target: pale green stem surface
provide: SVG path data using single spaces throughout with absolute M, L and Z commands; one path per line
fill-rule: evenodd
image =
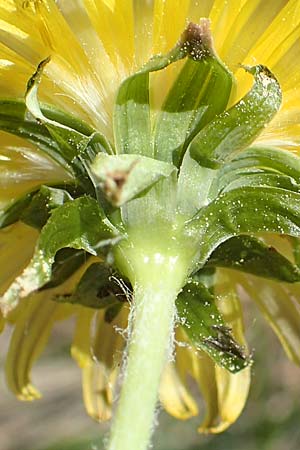
M 178 292 L 182 286 L 183 274 L 181 269 L 178 274 L 178 265 L 174 262 L 174 258 L 164 258 L 161 254 L 156 254 L 157 264 L 148 271 L 144 271 L 143 281 L 136 281 L 134 296 L 133 328 L 129 339 L 127 361 L 119 400 L 112 427 L 108 450 L 147 450 L 151 436 L 161 374 L 172 349 L 175 309 L 175 302 Z

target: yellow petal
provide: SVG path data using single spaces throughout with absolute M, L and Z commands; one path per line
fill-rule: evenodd
M 112 131 L 111 127 L 113 110 L 113 104 L 116 92 L 122 80 L 115 67 L 105 50 L 98 34 L 94 28 L 88 15 L 86 8 L 81 0 L 59 0 L 59 9 L 82 47 L 96 79 L 95 83 L 95 89 L 98 89 L 98 95 L 95 91 L 95 94 L 100 96 L 102 104 L 103 123 L 98 122 L 94 122 L 93 118 L 86 115 L 83 107 L 80 115 L 96 125 L 100 131 L 104 132 L 112 140 Z M 64 94 L 59 94 L 55 96 L 55 102 L 57 105 L 60 99 L 62 103 L 69 99 Z M 76 114 L 76 110 L 72 104 L 67 104 L 68 109 Z M 46 94 L 46 87 L 42 92 Z M 65 104 L 64 109 L 67 109 Z M 99 110 L 98 114 L 102 113 Z
M 190 3 L 190 0 L 155 0 L 154 4 L 153 19 L 153 54 L 166 53 L 176 44 L 187 25 L 187 21 Z M 151 75 L 152 89 L 152 101 L 151 105 L 154 110 L 159 110 L 168 90 L 173 83 L 181 66 L 181 62 L 169 65 L 165 70 L 156 72 Z
M 300 77 L 299 70 L 299 65 L 298 58 L 300 46 L 299 40 L 300 38 L 300 23 L 294 31 L 292 31 L 285 41 L 282 42 L 280 46 L 277 47 L 267 62 L 267 64 L 271 67 L 273 71 L 276 75 L 280 83 L 283 90 L 286 91 L 289 89 L 294 89 Z M 276 57 L 272 56 L 276 53 Z
M 190 0 L 156 0 L 154 4 L 154 14 L 153 37 L 154 38 L 153 49 L 154 53 L 165 53 L 171 49 L 175 45 L 186 26 L 186 21 Z
M 104 318 L 105 311 L 100 311 L 95 315 L 94 311 L 81 307 L 77 320 L 76 330 L 74 340 L 71 351 L 72 355 L 76 360 L 82 369 L 82 376 L 83 394 L 85 406 L 88 413 L 91 417 L 98 421 L 108 420 L 111 416 L 111 407 L 113 399 L 114 388 L 119 371 L 120 362 L 125 344 L 125 340 L 120 331 L 126 327 L 128 312 L 125 305 L 112 323 L 107 323 Z
M 110 419 L 112 415 L 112 387 L 115 381 L 112 376 L 108 381 L 105 369 L 102 364 L 95 364 L 91 363 L 83 368 L 82 378 L 83 396 L 86 410 L 89 416 L 95 420 L 100 422 L 105 421 Z
M 250 366 L 237 373 L 233 374 L 220 367 L 216 366 L 216 379 L 218 390 L 218 396 L 219 412 L 221 420 L 217 428 L 212 431 L 217 432 L 221 432 L 237 420 L 241 413 L 245 405 L 248 396 L 250 385 L 251 371 Z M 221 312 L 226 322 L 232 329 L 233 334 L 240 345 L 246 347 L 246 342 L 244 336 L 244 329 L 242 311 L 240 303 L 231 283 L 230 279 L 222 278 L 219 273 L 219 282 L 216 287 L 215 292 L 219 299 L 218 308 Z
M 205 434 L 210 433 L 216 433 L 220 430 L 227 428 L 227 422 L 223 428 L 223 424 L 220 418 L 218 400 L 218 388 L 216 380 L 216 376 L 215 365 L 205 352 L 200 352 L 193 357 L 193 369 L 192 376 L 196 381 L 204 399 L 205 403 L 205 415 L 198 429 L 198 431 Z
M 235 18 L 230 30 L 224 38 L 224 41 L 220 50 L 220 55 L 231 68 L 235 68 L 238 64 L 243 62 L 245 58 L 258 40 L 280 11 L 286 5 L 286 0 L 272 0 L 272 9 L 270 6 L 265 0 L 247 0 Z
M 288 91 L 284 92 L 282 106 L 280 110 L 276 115 L 257 140 L 257 142 L 262 144 L 278 146 L 295 152 L 299 151 L 300 137 L 300 89 L 296 84 L 295 88 Z M 299 41 L 300 43 L 300 36 Z
M 62 314 L 62 310 L 67 311 L 69 310 L 64 306 L 48 300 L 48 292 L 38 294 L 30 299 L 26 303 L 19 311 L 18 317 L 15 324 L 15 328 L 11 338 L 5 366 L 7 383 L 12 392 L 21 400 L 33 400 L 40 397 L 39 391 L 31 384 L 30 373 L 33 364 L 42 352 L 48 341 L 57 313 Z
M 176 364 L 177 376 L 185 390 L 183 399 L 185 400 L 182 405 L 178 404 L 183 409 L 182 414 L 186 413 L 183 408 L 186 404 L 190 408 L 187 409 L 188 415 L 184 416 L 180 416 L 180 409 L 174 411 L 170 406 L 172 404 L 170 398 L 166 410 L 171 414 L 178 418 L 187 418 L 197 414 L 197 406 L 190 393 L 187 388 L 188 381 L 190 376 L 196 381 L 205 401 L 206 407 L 206 414 L 198 430 L 203 433 L 217 433 L 222 431 L 235 421 L 241 411 L 237 411 L 241 408 L 238 396 L 242 394 L 242 399 L 245 399 L 245 394 L 242 388 L 243 385 L 241 377 L 234 376 L 225 370 L 217 367 L 208 355 L 202 351 L 198 351 L 187 342 L 187 338 L 183 330 L 179 329 L 177 332 L 177 340 L 182 343 L 176 346 Z M 230 404 L 231 399 L 235 401 L 234 405 Z
M 90 350 L 91 342 L 91 322 L 95 314 L 94 310 L 87 308 L 79 307 L 79 311 L 78 314 L 73 338 L 73 342 L 71 348 L 71 354 L 77 363 L 80 368 L 83 368 L 89 364 L 91 360 L 91 354 Z
M 196 403 L 188 389 L 185 381 L 181 379 L 177 369 L 178 357 L 175 356 L 177 363 L 171 362 L 167 364 L 163 372 L 160 384 L 159 393 L 160 402 L 166 411 L 171 415 L 180 420 L 185 420 L 197 415 L 198 413 L 198 408 Z
M 202 0 L 200 3 L 199 0 L 192 0 L 190 1 L 189 14 L 188 19 L 194 22 L 195 23 L 199 23 L 200 19 L 202 18 L 209 17 L 210 15 L 211 10 L 216 2 L 216 0 Z M 223 5 L 224 7 L 224 3 L 223 1 Z
M 0 183 L 0 207 L 5 204 L 29 192 L 43 184 L 51 183 L 51 184 L 67 182 L 71 180 L 71 176 L 62 168 L 39 150 L 24 140 L 15 136 L 10 135 L 0 131 L 1 146 L 0 147 L 0 170 L 1 174 Z
M 107 368 L 113 369 L 118 366 L 125 342 L 124 332 L 126 331 L 129 310 L 128 306 L 124 305 L 121 310 L 112 322 L 106 322 L 104 317 L 105 315 L 103 311 L 99 311 L 96 326 L 96 333 L 93 341 L 93 345 L 92 349 L 94 358 L 98 361 L 103 362 Z
M 237 0 L 224 2 L 224 0 L 215 0 L 209 15 L 209 17 L 211 20 L 211 26 L 214 40 L 216 48 L 219 54 L 223 54 L 224 42 L 227 36 L 232 33 L 234 23 L 238 15 L 242 9 L 247 0 Z
M 17 223 L 4 229 L 0 230 L 0 265 L 1 269 L 0 274 L 0 294 L 3 294 L 12 281 L 19 275 L 29 262 L 32 256 L 35 244 L 38 237 L 38 232 L 34 229 L 22 223 Z
M 288 357 L 297 364 L 300 365 L 300 315 L 298 303 L 299 301 L 300 287 L 299 283 L 291 284 L 279 283 L 274 281 L 261 279 L 253 276 L 249 276 L 239 275 L 237 278 L 238 282 L 245 292 L 257 305 L 279 339 Z
M 0 89 L 1 93 L 8 97 L 21 97 L 25 92 L 26 88 L 26 84 L 28 80 L 35 70 L 34 65 L 29 63 L 12 50 L 8 48 L 0 42 L 0 53 L 1 57 L 0 62 Z M 13 75 L 14 83 L 11 82 Z
M 30 376 L 31 368 L 44 349 L 48 341 L 53 326 L 56 321 L 64 320 L 77 311 L 78 307 L 70 304 L 62 304 L 51 300 L 52 296 L 68 294 L 73 291 L 75 285 L 85 269 L 93 261 L 89 261 L 86 265 L 77 270 L 66 282 L 54 288 L 37 293 L 30 297 L 24 300 L 8 318 L 9 322 L 14 323 L 14 330 L 10 342 L 6 363 L 6 375 L 8 384 L 10 388 L 20 400 L 33 400 L 40 397 L 40 393 L 31 383 Z
M 94 419 L 98 421 L 108 420 L 111 416 L 111 398 L 108 398 L 108 389 L 105 385 L 105 369 L 102 364 L 95 364 L 91 351 L 93 338 L 92 335 L 92 322 L 95 315 L 95 311 L 87 308 L 79 308 L 79 313 L 77 319 L 76 327 L 71 352 L 72 356 L 76 361 L 82 370 L 82 377 L 83 397 L 87 413 Z
M 265 64 L 271 67 L 279 78 L 280 82 L 284 89 L 288 87 L 285 82 L 288 81 L 277 72 L 278 68 L 277 64 L 281 64 L 282 57 L 295 45 L 299 47 L 299 43 L 297 38 L 299 35 L 300 11 L 299 0 L 289 0 L 286 4 L 275 18 L 271 25 L 267 28 L 257 43 L 255 47 L 251 52 L 256 61 L 257 62 L 261 61 Z M 287 73 L 288 77 L 299 72 L 297 65 L 299 63 L 297 58 L 293 60 L 293 66 L 291 66 L 291 74 Z
M 34 62 L 39 59 L 36 57 L 27 61 L 25 57 L 20 56 L 17 51 L 10 49 L 0 42 L 0 92 L 2 97 L 10 97 L 20 98 L 24 97 L 27 83 L 29 79 L 35 71 L 37 63 Z M 66 110 L 86 120 L 90 121 L 88 113 L 78 100 L 75 103 L 70 93 L 66 93 L 63 85 L 57 83 L 50 71 L 48 75 L 45 72 L 39 90 L 39 97 L 43 102 L 54 103 L 63 110 Z M 49 71 L 49 67 L 45 71 Z M 10 82 L 13 78 L 14 82 Z
M 258 14 L 250 17 L 251 27 L 262 27 L 265 21 L 265 28 L 256 42 L 257 31 L 253 34 L 250 30 L 242 30 L 241 39 L 235 44 L 233 36 L 226 39 L 224 45 L 229 45 L 228 52 L 223 54 L 221 49 L 220 54 L 235 72 L 238 67 L 233 64 L 242 63 L 251 65 L 258 64 L 264 64 L 268 66 L 278 79 L 283 91 L 283 100 L 281 109 L 259 137 L 257 141 L 269 145 L 276 145 L 296 152 L 300 142 L 300 130 L 299 123 L 300 113 L 299 108 L 300 92 L 298 88 L 299 80 L 299 60 L 298 56 L 300 51 L 300 9 L 298 0 L 291 0 L 287 2 L 274 2 L 275 8 L 267 8 L 267 2 L 262 2 L 267 11 L 262 9 Z M 242 70 L 238 70 L 235 74 L 237 78 L 237 86 L 235 94 L 235 101 L 245 94 L 252 84 L 252 79 Z M 254 7 L 257 2 L 248 2 L 244 7 L 250 12 L 249 4 Z M 244 33 L 249 41 L 249 45 L 244 44 Z M 277 12 L 272 19 L 272 13 Z M 240 15 L 235 19 L 239 20 Z
M 152 38 L 153 34 L 153 3 L 149 2 L 139 1 L 133 1 L 134 7 L 134 23 L 135 33 L 134 37 L 135 57 L 135 62 L 137 67 L 141 67 L 146 61 L 148 61 L 153 54 L 152 51 L 152 46 L 153 42 Z
M 84 50 L 53 0 L 31 1 L 3 0 L 0 5 L 0 16 L 2 32 L 1 41 L 8 49 L 35 66 L 46 57 L 51 56 L 51 61 L 46 68 L 44 78 L 48 77 L 52 82 L 52 104 L 54 95 L 64 95 L 64 103 L 72 109 L 72 101 L 77 114 L 84 118 L 88 118 L 90 122 L 103 131 L 107 125 L 107 115 L 102 101 L 105 96 L 105 88 L 102 84 L 100 76 L 92 66 Z M 23 91 L 18 95 L 23 95 Z
M 94 27 L 98 34 L 108 56 L 119 71 L 124 71 L 124 67 L 128 69 L 133 66 L 134 60 L 134 39 L 133 2 L 129 0 L 108 0 L 104 1 L 88 0 L 84 0 L 87 12 Z
M 176 348 L 176 354 L 177 370 L 182 381 L 187 384 L 189 377 L 192 377 L 196 382 L 204 398 L 206 409 L 205 416 L 201 426 L 201 432 L 210 432 L 211 427 L 215 426 L 219 418 L 218 409 L 218 395 L 215 374 L 215 365 L 211 359 L 204 352 L 196 350 L 188 341 L 187 337 L 183 329 L 179 328 L 177 331 L 177 338 L 180 343 Z
M 213 365 L 212 361 L 207 361 L 207 357 L 201 361 L 201 365 L 210 365 L 210 368 L 206 367 L 206 377 L 200 376 L 200 385 L 207 403 L 209 401 L 209 407 L 205 418 L 199 428 L 199 432 L 210 433 L 219 433 L 225 430 L 238 419 L 245 405 L 249 392 L 251 372 L 249 366 L 238 373 L 233 374 L 216 365 L 213 371 Z M 226 323 L 232 328 L 234 336 L 240 344 L 245 345 L 243 334 L 242 314 L 239 302 L 235 294 L 223 285 L 218 293 L 222 299 L 218 305 L 224 317 Z M 208 377 L 213 375 L 214 370 L 215 380 L 211 381 Z

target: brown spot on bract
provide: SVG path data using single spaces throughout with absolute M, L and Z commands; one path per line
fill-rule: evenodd
M 123 188 L 128 179 L 131 172 L 137 163 L 139 161 L 134 161 L 131 165 L 127 170 L 118 170 L 110 171 L 106 172 L 106 179 L 104 185 L 104 190 L 106 195 L 111 202 L 116 205 L 120 204 Z
M 202 58 L 210 55 L 213 51 L 213 42 L 210 27 L 210 20 L 205 18 L 201 19 L 199 24 L 197 24 L 190 22 L 181 37 L 181 42 L 183 47 L 189 54 L 192 58 L 198 60 Z

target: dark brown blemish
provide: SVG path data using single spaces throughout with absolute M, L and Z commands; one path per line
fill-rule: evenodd
M 198 60 L 210 55 L 214 53 L 213 46 L 213 41 L 211 32 L 210 27 L 210 20 L 205 18 L 201 19 L 199 24 L 197 24 L 190 22 L 181 37 L 181 44 L 184 50 L 186 50 L 193 59 Z

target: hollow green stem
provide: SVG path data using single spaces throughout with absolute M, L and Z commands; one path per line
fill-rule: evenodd
M 112 428 L 108 450 L 145 450 L 148 446 L 151 436 L 161 374 L 168 357 L 171 353 L 175 311 L 175 301 L 183 280 L 183 272 L 178 273 L 178 268 L 174 262 L 174 258 L 165 258 L 161 255 L 156 254 L 157 263 L 155 268 L 148 271 L 145 279 L 136 282 L 134 295 L 133 324 L 132 331 L 129 337 L 127 360 L 120 396 Z

